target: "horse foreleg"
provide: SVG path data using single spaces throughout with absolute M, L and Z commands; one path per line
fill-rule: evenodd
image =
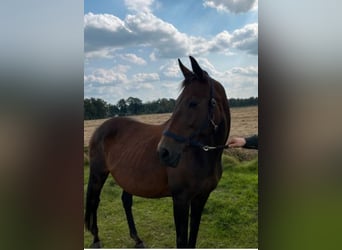
M 133 215 L 132 212 L 133 199 L 131 194 L 130 194 L 123 190 L 121 198 L 123 203 L 123 207 L 124 207 L 127 220 L 129 228 L 130 233 L 130 237 L 135 240 L 136 245 L 134 246 L 137 248 L 143 248 L 145 247 L 143 242 L 138 236 L 134 221 Z
M 191 210 L 190 229 L 190 234 L 188 246 L 190 248 L 195 248 L 196 244 L 199 227 L 203 210 L 204 207 L 209 196 L 209 194 L 205 195 L 204 195 L 194 198 L 191 202 Z
M 176 236 L 177 248 L 186 248 L 188 244 L 188 225 L 189 211 L 190 203 L 188 200 L 175 196 L 173 196 L 173 204 L 174 220 L 176 228 Z

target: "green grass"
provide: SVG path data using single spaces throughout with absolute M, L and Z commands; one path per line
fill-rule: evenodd
M 256 158 L 250 161 L 241 162 L 232 156 L 224 155 L 222 159 L 224 167 L 223 175 L 217 188 L 212 192 L 204 209 L 201 222 L 197 243 L 197 248 L 258 248 L 258 177 L 257 173 L 258 165 L 258 159 Z M 173 221 L 172 202 L 171 198 L 153 199 L 147 199 L 134 196 L 133 212 L 138 233 L 148 248 L 175 248 L 175 230 Z M 127 223 L 121 201 L 121 190 L 115 183 L 112 177 L 109 176 L 102 191 L 100 205 L 98 211 L 98 221 L 100 237 L 104 248 L 134 248 L 134 242 L 129 236 Z M 90 232 L 84 231 L 84 248 L 89 247 L 92 241 L 92 236 Z M 84 174 L 84 192 L 86 192 L 89 171 L 89 167 L 85 161 Z

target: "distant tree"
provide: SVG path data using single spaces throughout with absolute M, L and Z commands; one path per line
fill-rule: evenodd
M 176 100 L 164 98 L 151 101 L 144 103 L 138 98 L 130 97 L 126 99 L 120 99 L 116 105 L 110 104 L 99 98 L 84 99 L 84 120 L 95 119 L 100 119 L 108 117 L 118 116 L 133 115 L 141 114 L 168 113 L 173 112 L 176 102 Z M 258 97 L 244 98 L 246 99 L 238 98 L 230 98 L 229 101 L 230 107 L 238 107 L 253 106 L 258 105 Z
M 126 100 L 127 108 L 127 113 L 131 115 L 136 115 L 142 113 L 143 109 L 143 105 L 141 100 L 138 98 L 130 97 Z
M 124 99 L 120 99 L 117 104 L 116 106 L 117 106 L 119 112 L 117 113 L 121 116 L 123 116 L 127 114 L 127 105 L 125 100 Z
M 163 98 L 155 101 L 145 103 L 144 106 L 144 112 L 148 114 L 157 113 L 168 113 L 173 111 L 176 101 L 173 99 L 169 99 Z
M 113 117 L 114 117 L 118 115 L 119 115 L 119 109 L 116 105 L 108 104 L 108 116 Z
M 170 108 L 170 107 L 168 99 L 164 98 L 163 98 L 159 100 L 159 112 L 157 113 L 165 113 L 169 112 Z
M 254 106 L 258 105 L 258 97 L 251 97 L 249 98 L 244 99 L 238 98 L 233 98 L 229 99 L 230 108 L 231 107 L 239 107 Z
M 92 98 L 88 99 L 85 99 L 84 102 L 84 119 L 98 119 L 103 118 L 107 116 L 107 103 L 103 100 L 99 98 L 95 99 L 96 98 Z
M 155 110 L 156 110 L 155 105 L 156 105 L 155 102 L 148 102 L 144 104 L 144 113 L 149 114 L 156 113 Z
M 93 115 L 94 117 L 95 111 L 95 110 L 92 104 L 90 99 L 84 99 L 84 119 L 87 120 L 92 119 Z
M 103 100 L 99 98 L 95 99 L 97 100 L 93 100 L 93 105 L 95 106 L 96 112 L 96 119 L 103 118 L 107 116 L 107 103 Z

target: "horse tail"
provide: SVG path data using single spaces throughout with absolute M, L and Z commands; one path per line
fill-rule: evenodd
M 100 200 L 100 196 L 102 188 L 108 176 L 109 172 L 106 165 L 105 155 L 104 148 L 104 140 L 108 134 L 106 131 L 106 126 L 100 126 L 94 133 L 90 141 L 89 146 L 89 165 L 90 169 L 89 178 L 87 189 L 86 200 L 85 223 L 86 229 L 90 231 L 94 236 L 94 241 L 95 243 L 98 239 L 97 214 L 97 210 Z

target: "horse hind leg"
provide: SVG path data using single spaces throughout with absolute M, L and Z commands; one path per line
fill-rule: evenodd
M 90 164 L 90 172 L 87 190 L 86 202 L 85 223 L 87 229 L 92 233 L 93 237 L 93 242 L 90 248 L 101 248 L 101 242 L 98 235 L 97 216 L 97 211 L 100 200 L 100 196 L 102 188 L 108 176 L 109 172 L 105 168 L 104 164 L 97 163 L 93 161 Z
M 145 248 L 143 241 L 140 239 L 137 233 L 132 212 L 133 199 L 132 195 L 128 193 L 125 191 L 123 191 L 121 197 L 127 220 L 130 233 L 130 237 L 134 240 L 136 244 L 135 247 L 138 248 Z

